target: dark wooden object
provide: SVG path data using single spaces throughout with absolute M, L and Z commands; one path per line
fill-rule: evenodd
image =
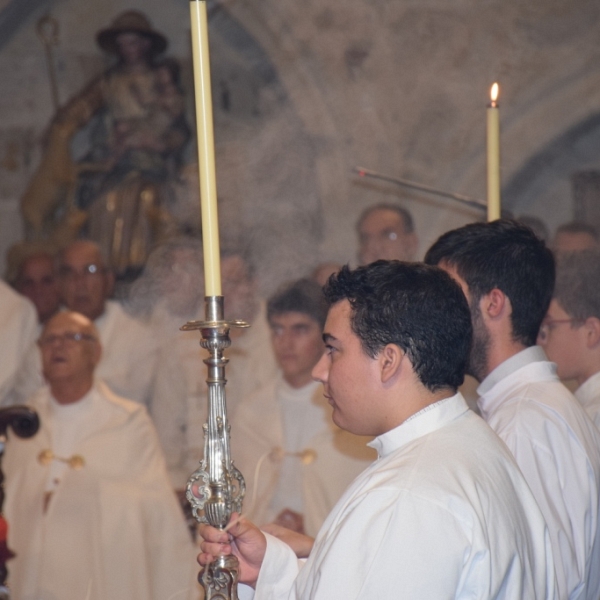
M 1 462 L 7 440 L 6 434 L 9 427 L 13 430 L 14 434 L 22 438 L 28 438 L 33 436 L 39 430 L 39 419 L 37 413 L 31 409 L 25 406 L 12 406 L 6 408 L 0 409 L 0 512 L 1 526 L 4 531 L 4 539 L 0 539 L 0 600 L 8 600 L 10 597 L 6 584 L 8 572 L 6 565 L 6 561 L 14 555 L 7 547 L 6 534 L 6 524 L 2 515 L 2 510 L 5 496 L 4 489 L 4 475 Z

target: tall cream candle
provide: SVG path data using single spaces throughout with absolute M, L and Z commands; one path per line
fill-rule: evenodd
M 493 83 L 491 90 L 491 101 L 487 109 L 487 215 L 488 221 L 499 219 L 501 214 L 500 175 L 500 140 L 498 96 L 499 88 L 498 83 Z
M 221 296 L 220 255 L 214 141 L 208 34 L 208 25 L 206 0 L 190 0 L 191 29 L 197 132 L 198 156 L 202 226 L 206 296 Z

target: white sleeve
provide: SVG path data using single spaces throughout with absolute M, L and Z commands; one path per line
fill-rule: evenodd
M 256 587 L 255 600 L 271 600 L 296 597 L 294 591 L 294 583 L 302 565 L 305 561 L 299 560 L 289 546 L 277 538 L 265 533 L 267 540 L 267 549 Z

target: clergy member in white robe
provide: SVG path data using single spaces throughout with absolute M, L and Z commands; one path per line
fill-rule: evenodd
M 297 560 L 293 550 L 280 540 L 266 535 L 244 518 L 233 523 L 227 533 L 203 525 L 200 563 L 207 566 L 217 554 L 233 552 L 240 560 L 240 581 L 255 588 L 256 599 L 346 599 L 395 597 L 449 599 L 557 598 L 552 550 L 546 523 L 525 480 L 506 447 L 481 418 L 471 412 L 456 389 L 462 382 L 470 347 L 471 331 L 469 308 L 460 288 L 439 269 L 418 264 L 380 261 L 352 271 L 345 267 L 324 288 L 331 305 L 323 333 L 327 349 L 313 370 L 313 376 L 323 383 L 335 424 L 358 435 L 376 435 L 373 445 L 380 458 L 354 481 L 324 523 L 306 563 Z
M 33 345 L 38 334 L 38 323 L 36 311 L 31 302 L 11 289 L 6 283 L 0 280 L 0 404 L 12 396 L 16 375 L 20 368 L 29 348 Z
M 28 403 L 40 415 L 41 427 L 37 435 L 27 440 L 9 438 L 5 457 L 6 491 L 5 513 L 10 525 L 9 544 L 17 556 L 10 564 L 9 584 L 15 598 L 22 600 L 165 600 L 169 598 L 198 598 L 198 588 L 194 581 L 193 548 L 182 514 L 170 485 L 155 430 L 143 405 L 115 396 L 99 379 L 92 383 L 97 333 L 88 319 L 76 313 L 63 312 L 51 319 L 42 335 L 45 371 L 49 381 Z
M 256 588 L 256 599 L 353 599 L 394 597 L 443 599 L 500 598 L 511 599 L 555 598 L 551 547 L 545 523 L 527 485 L 510 455 L 485 423 L 469 410 L 462 396 L 458 394 L 425 409 L 400 426 L 378 437 L 372 444 L 380 458 L 356 479 L 335 507 L 319 533 L 307 562 L 303 565 L 283 542 L 268 536 L 267 550 Z
M 93 321 L 99 333 L 103 354 L 95 374 L 116 394 L 144 404 L 154 421 L 169 467 L 178 461 L 184 441 L 183 431 L 186 413 L 185 397 L 170 394 L 162 388 L 157 392 L 155 381 L 163 371 L 170 373 L 176 371 L 175 357 L 170 353 L 162 351 L 160 333 L 126 313 L 121 304 L 108 298 L 112 293 L 114 278 L 105 265 L 97 245 L 88 241 L 79 240 L 69 245 L 59 256 L 59 281 L 64 308 L 82 313 Z M 44 384 L 40 354 L 36 344 L 32 344 L 17 376 L 16 393 L 11 402 L 24 402 Z
M 370 438 L 353 435 L 340 429 L 331 422 L 329 405 L 324 397 L 321 383 L 312 382 L 298 389 L 291 387 L 280 373 L 271 384 L 262 388 L 241 403 L 232 421 L 232 454 L 236 467 L 244 474 L 247 490 L 244 512 L 253 521 L 260 524 L 272 523 L 286 509 L 303 516 L 303 531 L 313 538 L 333 507 L 351 482 L 375 460 L 376 452 L 365 445 Z
M 558 376 L 564 380 L 574 380 L 578 386 L 574 395 L 594 422 L 600 429 L 600 252 L 596 250 L 584 250 L 560 255 L 557 265 L 557 276 L 552 299 L 540 331 L 538 341 L 544 348 L 550 360 L 556 363 Z
M 581 406 L 557 377 L 555 365 L 547 360 L 542 348 L 534 345 L 504 362 L 486 377 L 478 389 L 480 396 L 478 403 L 482 416 L 508 446 L 525 476 L 548 523 L 555 554 L 557 577 L 562 589 L 570 589 L 569 598 L 596 598 L 600 587 L 600 526 L 598 504 L 600 489 L 600 434 Z
M 480 383 L 478 405 L 482 416 L 507 445 L 524 475 L 546 520 L 552 543 L 559 595 L 570 600 L 597 600 L 600 596 L 600 531 L 599 507 L 600 495 L 600 434 L 581 406 L 557 377 L 555 368 L 535 341 L 552 297 L 555 277 L 554 259 L 550 251 L 531 229 L 514 221 L 499 220 L 488 223 L 473 223 L 446 233 L 428 250 L 425 261 L 442 267 L 460 284 L 470 305 L 473 324 L 473 343 L 468 366 L 469 371 Z
M 352 480 L 375 459 L 376 454 L 365 445 L 371 438 L 355 436 L 336 427 L 331 421 L 329 408 L 320 383 L 312 380 L 311 372 L 323 352 L 322 330 L 327 314 L 327 304 L 320 285 L 306 278 L 282 285 L 267 301 L 267 310 L 272 350 L 278 365 L 278 372 L 267 385 L 263 386 L 240 403 L 232 419 L 232 454 L 236 465 L 244 475 L 247 489 L 245 514 L 260 525 L 274 523 L 314 537 L 328 514 Z

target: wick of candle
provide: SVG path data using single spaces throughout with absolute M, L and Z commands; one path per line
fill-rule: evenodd
M 491 87 L 490 92 L 490 102 L 489 107 L 494 108 L 498 108 L 499 85 L 496 81 Z

